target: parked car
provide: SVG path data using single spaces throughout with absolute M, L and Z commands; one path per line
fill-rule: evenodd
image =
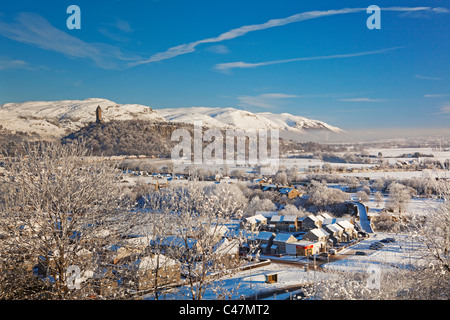
M 372 243 L 369 247 L 369 249 L 376 250 L 378 250 L 384 247 L 384 245 L 380 242 L 375 242 L 377 243 Z
M 387 238 L 385 239 L 389 242 L 395 242 L 396 240 L 394 238 L 390 237 L 391 238 Z
M 322 252 L 318 254 L 320 255 L 318 256 L 325 257 L 327 257 L 325 258 L 329 257 L 330 254 L 326 252 Z
M 356 250 L 355 255 L 367 255 L 365 252 L 361 251 L 357 251 Z

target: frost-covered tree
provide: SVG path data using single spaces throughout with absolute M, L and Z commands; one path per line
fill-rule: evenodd
M 280 215 L 292 215 L 301 217 L 306 216 L 311 214 L 312 213 L 308 213 L 301 207 L 297 208 L 295 205 L 287 203 L 284 208 L 281 210 L 279 212 Z
M 193 182 L 184 186 L 171 186 L 161 191 L 149 194 L 148 206 L 150 210 L 166 216 L 166 224 L 155 236 L 155 240 L 161 244 L 164 250 L 160 252 L 182 263 L 182 267 L 189 289 L 189 297 L 194 300 L 201 300 L 206 290 L 212 286 L 215 277 L 224 274 L 231 268 L 235 267 L 241 263 L 238 257 L 238 248 L 247 240 L 239 235 L 235 235 L 228 238 L 224 237 L 228 230 L 227 225 L 232 217 L 241 216 L 246 203 L 241 191 L 236 186 L 224 184 L 205 187 L 201 184 Z
M 349 195 L 341 190 L 340 189 L 332 188 L 327 187 L 325 184 L 316 181 L 312 181 L 307 191 L 309 195 L 309 202 L 317 206 L 324 206 L 328 205 L 341 203 L 349 199 Z
M 362 202 L 369 201 L 370 198 L 369 197 L 366 192 L 362 191 L 358 191 L 356 194 L 356 197 L 362 201 Z
M 256 211 L 272 211 L 276 210 L 276 205 L 269 199 L 260 199 L 259 196 L 254 196 L 250 201 L 246 210 L 245 215 L 248 216 L 254 215 Z
M 439 187 L 439 192 L 440 202 L 436 205 L 430 204 L 429 209 L 426 215 L 416 217 L 413 221 L 412 228 L 417 237 L 427 248 L 426 255 L 428 260 L 434 260 L 434 265 L 446 271 L 448 276 L 450 272 L 450 257 L 449 253 L 450 245 L 450 184 L 447 182 L 443 182 Z
M 286 172 L 285 171 L 281 171 L 277 173 L 273 179 L 273 181 L 277 184 L 283 185 L 287 185 L 288 183 L 288 177 Z
M 411 198 L 410 191 L 405 185 L 395 182 L 394 182 L 389 185 L 388 191 L 389 189 L 389 195 L 387 207 L 393 210 L 398 210 L 398 214 L 402 212 L 406 209 Z
M 377 206 L 378 208 L 383 200 L 383 194 L 382 196 L 381 192 L 377 191 L 374 195 L 374 199 L 377 204 Z
M 0 270 L 0 284 L 2 288 L 0 295 L 19 290 L 17 286 L 24 283 L 17 279 L 13 282 L 17 262 L 29 271 L 28 276 L 32 275 L 32 268 L 37 264 L 39 272 L 44 278 L 45 290 L 30 290 L 28 297 L 36 298 L 45 296 L 49 298 L 66 299 L 84 296 L 95 290 L 95 284 L 88 281 L 80 285 L 71 280 L 90 279 L 99 267 L 100 249 L 116 236 L 116 231 L 120 224 L 120 213 L 123 205 L 119 188 L 117 171 L 110 165 L 90 158 L 89 153 L 83 144 L 76 143 L 65 145 L 54 143 L 37 143 L 25 147 L 20 156 L 5 159 L 6 176 L 0 183 Z M 70 270 L 80 271 L 73 279 Z

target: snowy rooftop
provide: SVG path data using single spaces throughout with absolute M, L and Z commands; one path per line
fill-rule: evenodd
M 214 251 L 214 253 L 219 254 L 234 254 L 238 253 L 239 249 L 239 244 L 238 240 L 234 239 L 235 240 L 229 240 L 225 238 L 224 238 L 215 246 Z
M 270 222 L 272 223 L 275 222 L 281 222 L 283 218 L 283 216 L 277 215 L 273 215 L 271 218 Z
M 317 222 L 315 221 L 319 221 L 319 220 L 315 215 L 311 214 L 312 215 L 307 216 L 307 218 L 312 219 L 310 220 Z
M 288 241 L 292 236 L 293 238 L 293 235 L 288 233 L 280 233 L 278 234 L 277 234 L 275 238 L 272 240 L 275 242 L 284 242 Z
M 256 210 L 255 215 L 261 215 L 267 218 L 269 218 L 273 216 L 273 215 L 277 215 L 278 214 L 277 211 L 257 211 Z
M 347 220 L 342 220 L 344 221 L 340 221 L 339 220 L 338 225 L 345 229 L 349 228 L 353 228 L 354 227 L 352 223 L 351 223 Z
M 345 221 L 348 219 L 344 218 L 327 218 L 322 221 L 322 225 L 326 225 L 333 224 L 343 221 Z
M 318 237 L 325 237 L 329 236 L 329 233 L 327 232 L 322 228 L 315 228 L 317 229 L 312 229 L 309 231 Z
M 295 215 L 285 215 L 283 221 L 288 222 L 295 222 L 297 220 L 297 216 Z
M 273 234 L 275 233 L 264 231 L 262 231 L 257 235 L 256 240 L 268 240 L 275 235 Z
M 260 222 L 267 221 L 267 218 L 265 217 L 261 214 L 256 214 L 256 215 L 249 217 L 245 218 L 246 221 L 250 223 L 255 223 Z
M 332 215 L 331 217 L 328 213 L 323 213 L 319 215 L 319 217 L 323 217 L 325 219 L 332 219 Z
M 276 222 L 294 222 L 297 220 L 297 216 L 295 215 L 273 215 L 270 221 L 271 223 Z
M 344 229 L 336 223 L 332 224 L 330 224 L 326 226 L 326 230 L 327 229 L 332 232 L 340 232 L 344 231 Z
M 293 188 L 282 188 L 278 191 L 283 194 L 288 194 L 289 192 L 293 190 Z

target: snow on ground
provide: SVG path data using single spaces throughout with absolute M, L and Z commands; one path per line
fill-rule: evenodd
M 424 170 L 422 171 L 385 171 L 363 172 L 341 173 L 338 174 L 349 177 L 366 177 L 372 179 L 372 180 L 380 178 L 386 178 L 399 179 L 399 180 L 403 179 L 420 178 L 425 176 L 429 177 L 433 177 L 450 178 L 450 171 L 440 171 Z
M 450 151 L 438 150 L 431 148 L 376 148 L 374 149 L 369 149 L 365 151 L 370 155 L 377 156 L 380 152 L 383 157 L 387 157 L 398 158 L 403 155 L 412 154 L 419 152 L 422 154 L 430 154 L 434 155 L 434 158 L 441 158 L 450 159 Z
M 324 272 L 319 268 L 315 271 L 311 268 L 306 272 L 303 264 L 293 265 L 272 261 L 271 264 L 249 270 L 241 271 L 216 281 L 214 286 L 210 286 L 204 295 L 204 299 L 216 299 L 220 293 L 225 294 L 227 299 L 242 299 L 250 297 L 261 299 L 290 299 L 296 292 L 273 295 L 274 290 L 322 281 L 337 276 L 332 273 Z M 379 268 L 380 272 L 395 271 L 399 272 L 412 266 L 416 267 L 425 263 L 420 254 L 420 249 L 424 247 L 416 240 L 406 234 L 376 233 L 375 236 L 365 239 L 354 245 L 345 249 L 338 253 L 339 260 L 327 263 L 322 265 L 325 271 L 362 272 L 369 272 L 369 267 L 374 266 Z M 189 286 L 185 286 L 173 293 L 167 294 L 159 299 L 191 299 Z M 388 243 L 380 250 L 370 250 L 369 245 L 388 237 L 395 238 L 395 243 Z M 278 273 L 278 282 L 271 284 L 265 283 L 265 276 L 274 273 Z M 284 256 L 282 260 L 291 261 L 305 261 L 304 257 L 297 258 Z M 366 252 L 366 255 L 355 255 L 356 251 Z M 146 299 L 152 299 L 150 295 Z
M 336 270 L 348 272 L 366 272 L 369 266 L 375 266 L 381 268 L 381 270 L 390 271 L 401 269 L 405 269 L 411 266 L 421 266 L 426 262 L 422 259 L 421 252 L 423 245 L 413 238 L 406 234 L 376 233 L 374 237 L 369 238 L 341 251 L 339 254 L 347 258 L 337 261 L 324 265 L 324 269 Z M 389 237 L 395 238 L 395 242 L 391 243 L 384 243 L 384 248 L 377 250 L 373 250 L 369 249 L 369 245 Z M 356 251 L 364 252 L 367 255 L 355 255 Z
M 414 216 L 427 215 L 431 211 L 436 210 L 439 205 L 441 204 L 441 200 L 434 198 L 429 198 L 413 197 L 408 203 L 405 210 L 402 214 Z M 376 202 L 372 194 L 369 201 L 361 202 L 365 205 L 369 207 L 368 216 L 375 216 L 379 215 L 382 210 L 385 209 L 388 199 L 388 195 L 383 195 L 383 199 L 380 204 Z M 357 200 L 355 194 L 352 194 L 352 199 Z
M 322 272 L 310 270 L 308 272 L 300 265 L 296 266 L 276 263 L 272 262 L 272 264 L 253 269 L 242 271 L 230 276 L 222 278 L 221 280 L 216 282 L 217 286 L 211 286 L 204 295 L 204 299 L 217 299 L 217 295 L 221 293 L 231 294 L 231 300 L 242 299 L 256 294 L 262 296 L 266 293 L 271 292 L 276 289 L 281 289 L 287 287 L 310 283 L 316 281 L 322 280 L 330 275 Z M 190 299 L 190 289 L 187 285 L 175 294 L 168 294 L 160 299 Z M 278 282 L 270 284 L 265 282 L 265 276 L 274 273 L 278 273 Z

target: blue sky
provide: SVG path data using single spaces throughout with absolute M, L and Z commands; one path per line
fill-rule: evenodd
M 88 1 L 82 0 L 60 1 L 3 1 L 0 8 L 0 103 L 45 100 L 83 99 L 95 97 L 109 99 L 119 103 L 137 103 L 159 108 L 200 106 L 209 107 L 233 107 L 254 112 L 285 112 L 323 121 L 346 130 L 368 128 L 450 128 L 450 5 L 445 1 L 361 1 L 312 1 L 218 0 Z M 381 7 L 381 29 L 368 30 L 366 22 L 370 15 L 365 11 L 370 4 Z M 66 23 L 70 15 L 65 10 L 73 3 L 81 8 L 81 29 L 68 29 Z

